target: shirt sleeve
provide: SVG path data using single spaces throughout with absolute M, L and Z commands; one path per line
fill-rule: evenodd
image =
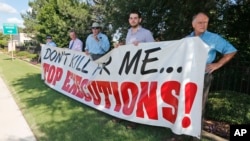
M 221 36 L 217 35 L 217 39 L 215 47 L 215 49 L 219 52 L 223 54 L 227 54 L 232 53 L 237 51 L 237 50 L 233 45 L 223 38 Z
M 144 42 L 154 42 L 155 41 L 153 37 L 151 32 L 149 31 L 147 31 L 146 34 L 146 41 Z
M 102 35 L 101 37 L 103 38 L 99 40 L 100 44 L 100 47 L 106 52 L 109 50 L 110 46 L 110 44 L 107 36 L 103 34 Z
M 53 41 L 51 45 L 51 46 L 56 47 L 57 46 Z
M 83 44 L 81 40 L 79 39 L 78 38 L 77 44 L 75 49 L 78 51 L 82 51 L 82 48 Z
M 89 41 L 90 43 L 89 39 L 89 35 L 86 40 L 85 46 L 85 50 L 88 51 L 89 49 Z

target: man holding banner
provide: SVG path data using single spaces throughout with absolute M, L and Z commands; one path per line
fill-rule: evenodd
M 199 12 L 199 13 L 193 16 L 192 22 L 192 26 L 194 30 L 188 37 L 194 37 L 196 36 L 201 38 L 209 47 L 208 57 L 207 59 L 205 71 L 204 82 L 203 94 L 202 105 L 202 111 L 201 126 L 201 130 L 202 132 L 203 124 L 203 118 L 205 111 L 205 107 L 207 100 L 209 92 L 209 91 L 213 77 L 212 73 L 222 67 L 234 57 L 237 51 L 235 47 L 226 40 L 219 35 L 218 34 L 207 31 L 207 30 L 209 19 L 208 15 L 202 12 Z M 214 62 L 216 57 L 216 52 L 222 53 L 223 57 L 221 58 L 216 62 Z M 175 136 L 177 137 L 175 137 L 170 140 L 178 140 L 179 137 Z M 195 141 L 198 138 L 194 138 Z
M 150 31 L 144 28 L 140 25 L 141 21 L 142 21 L 141 14 L 139 11 L 131 11 L 129 15 L 129 23 L 131 27 L 128 31 L 127 35 L 126 36 L 126 44 L 133 44 L 137 46 L 140 42 L 154 42 L 154 39 Z
M 153 42 L 155 41 L 151 33 L 148 29 L 143 28 L 140 24 L 142 20 L 141 13 L 138 11 L 131 11 L 129 14 L 129 18 L 128 20 L 131 27 L 128 31 L 126 37 L 126 44 L 132 44 L 136 46 L 140 45 L 138 44 L 140 43 Z M 132 122 L 126 127 L 129 128 L 136 128 L 136 123 L 132 123 Z M 116 44 L 115 47 L 118 47 L 119 45 L 120 44 Z M 115 121 L 120 121 L 119 119 L 115 119 Z
M 70 43 L 69 44 L 69 49 L 82 52 L 83 50 L 83 44 L 81 40 L 77 38 L 76 32 L 74 30 L 70 30 L 69 35 L 71 39 Z
M 110 48 L 110 44 L 108 38 L 105 34 L 101 33 L 101 25 L 99 23 L 95 22 L 92 24 L 91 31 L 92 29 L 92 34 L 89 35 L 86 40 L 86 46 L 85 50 L 86 54 L 89 54 L 93 60 L 97 60 L 98 59 L 108 52 Z

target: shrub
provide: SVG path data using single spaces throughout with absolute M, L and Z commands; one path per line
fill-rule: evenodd
M 27 51 L 20 51 L 16 53 L 16 56 L 21 58 L 22 59 L 26 58 L 31 59 L 35 58 L 37 55 L 38 54 L 32 54 Z
M 226 122 L 232 124 L 249 124 L 250 122 L 250 97 L 249 95 L 235 92 L 225 91 L 218 91 L 220 92 L 210 93 L 209 96 L 208 101 L 206 106 L 205 115 L 204 115 L 206 119 L 211 119 L 213 120 Z

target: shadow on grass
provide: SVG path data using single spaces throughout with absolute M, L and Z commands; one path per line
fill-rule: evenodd
M 119 123 L 112 122 L 113 117 L 89 107 L 66 96 L 60 93 L 53 90 L 46 85 L 41 78 L 40 74 L 28 74 L 21 78 L 20 78 L 13 82 L 13 86 L 15 87 L 17 97 L 20 99 L 24 113 L 31 127 L 39 141 L 44 141 L 42 140 L 51 141 L 119 141 L 163 141 L 171 136 L 172 132 L 166 128 L 151 126 L 143 125 L 139 124 L 136 129 L 126 129 L 126 125 L 130 122 L 126 121 Z

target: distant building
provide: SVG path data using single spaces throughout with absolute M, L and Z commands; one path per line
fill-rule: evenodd
M 25 45 L 23 44 L 32 40 L 26 33 L 20 33 L 16 35 L 13 35 L 13 43 L 14 41 L 16 45 Z
M 32 37 L 31 39 L 26 33 L 20 33 L 16 35 L 13 35 L 13 40 L 9 40 L 8 45 L 8 51 L 14 51 L 16 50 L 16 46 L 24 46 L 25 43 L 32 41 Z

